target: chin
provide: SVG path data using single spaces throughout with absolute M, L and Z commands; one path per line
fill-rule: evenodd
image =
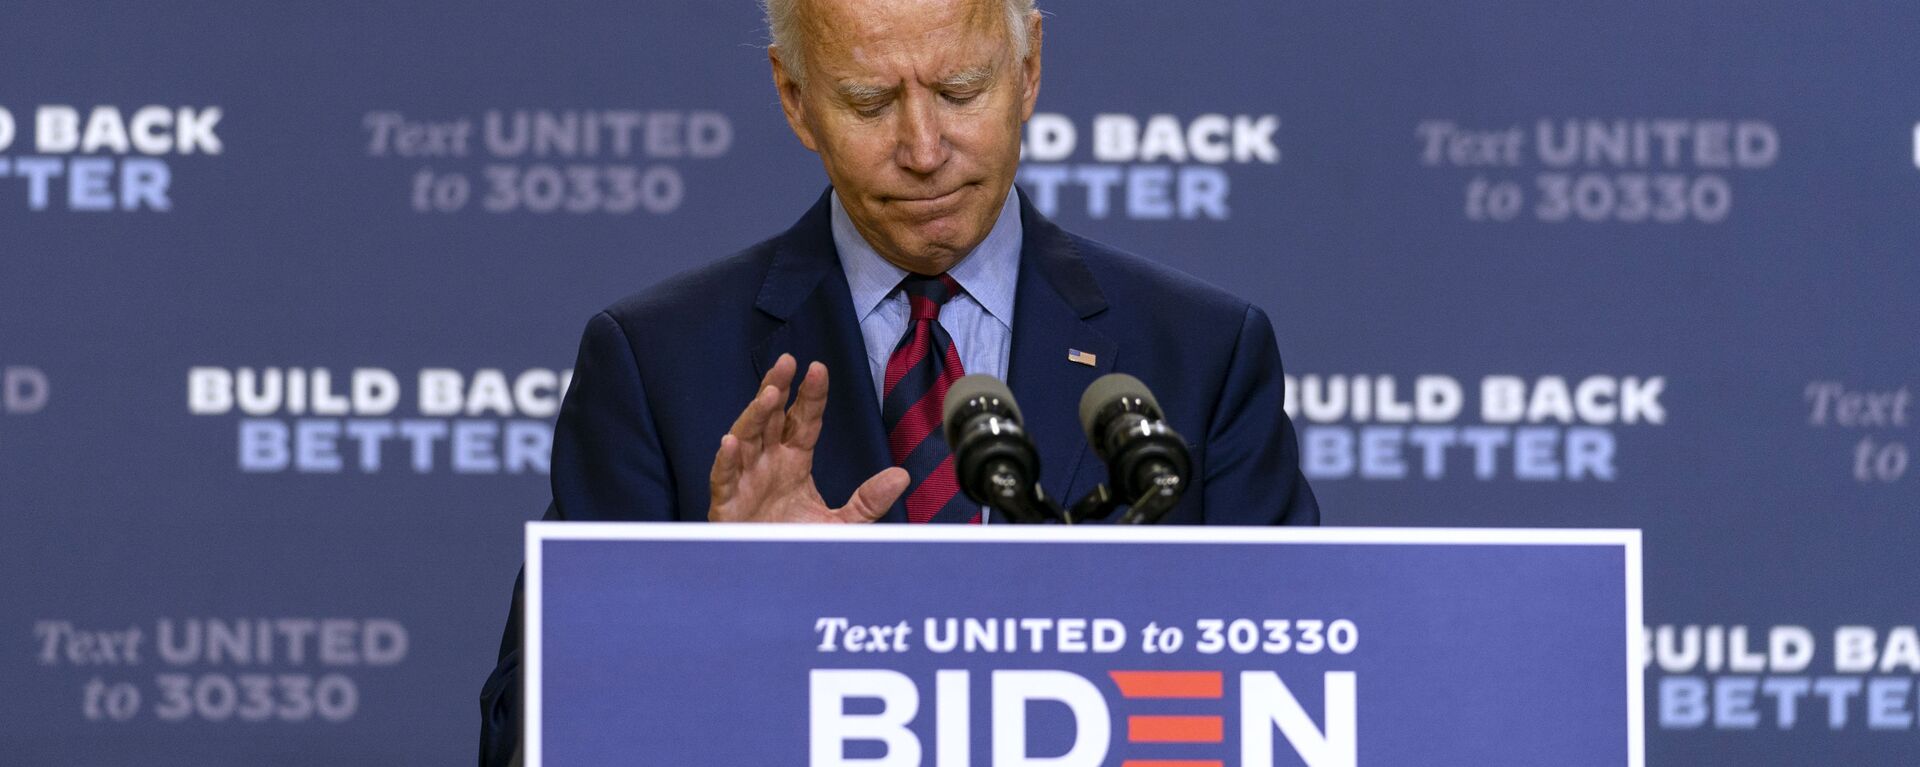
M 913 251 L 930 254 L 937 253 L 948 259 L 955 258 L 970 251 L 986 234 L 985 230 L 976 231 L 953 219 L 948 219 L 920 227 L 907 239 L 915 244 Z
M 966 251 L 986 236 L 996 220 L 999 211 L 997 207 L 990 211 L 971 209 L 954 210 L 932 219 L 915 222 L 902 222 L 909 238 L 933 246 L 946 247 Z

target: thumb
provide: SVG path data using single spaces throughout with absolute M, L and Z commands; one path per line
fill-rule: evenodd
M 836 511 L 836 515 L 848 522 L 871 522 L 883 517 L 910 484 L 910 474 L 900 467 L 892 467 L 882 471 L 870 478 L 858 488 L 845 506 Z

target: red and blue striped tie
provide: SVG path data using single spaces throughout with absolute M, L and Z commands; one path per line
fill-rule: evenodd
M 949 275 L 934 276 L 908 275 L 900 286 L 910 300 L 911 316 L 908 329 L 891 354 L 886 369 L 882 415 L 893 463 L 907 470 L 912 480 L 904 499 L 908 517 L 911 523 L 979 523 L 979 507 L 959 492 L 949 449 L 941 432 L 942 404 L 950 385 L 965 374 L 956 346 L 937 320 L 941 306 L 962 290 Z

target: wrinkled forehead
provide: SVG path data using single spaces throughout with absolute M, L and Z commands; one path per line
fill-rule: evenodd
M 795 11 L 801 15 L 809 64 L 834 77 L 857 77 L 889 74 L 907 68 L 922 76 L 937 77 L 947 73 L 935 70 L 975 68 L 995 63 L 1012 47 L 1001 0 L 802 0 Z

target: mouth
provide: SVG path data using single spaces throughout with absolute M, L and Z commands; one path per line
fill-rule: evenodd
M 917 197 L 911 197 L 903 196 L 894 198 L 894 202 L 911 212 L 922 215 L 928 215 L 940 212 L 958 202 L 962 194 L 969 186 L 963 185 L 951 191 L 931 196 Z

